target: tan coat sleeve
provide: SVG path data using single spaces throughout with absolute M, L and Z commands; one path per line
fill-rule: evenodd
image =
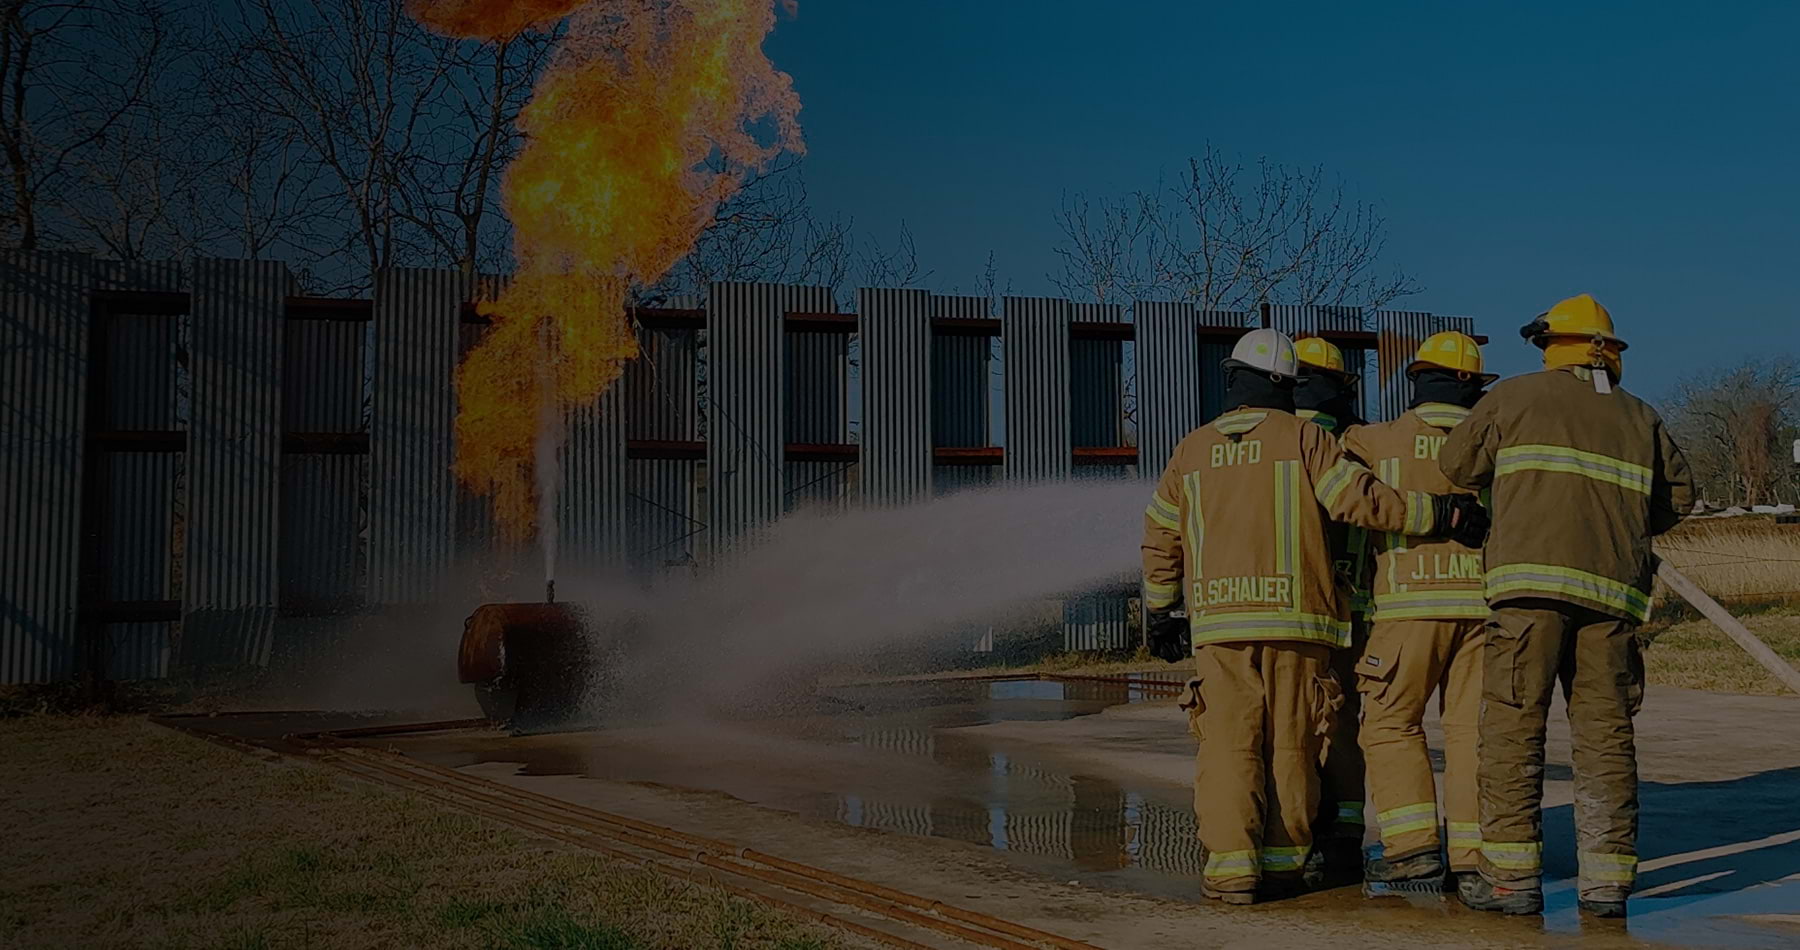
M 1345 432 L 1341 440 L 1340 445 L 1343 451 L 1353 462 L 1368 467 L 1373 454 L 1364 441 L 1362 434 L 1364 426 L 1355 426 Z
M 1165 611 L 1180 605 L 1184 565 L 1184 542 L 1182 533 L 1184 494 L 1181 488 L 1181 481 L 1173 456 L 1159 480 L 1144 516 L 1144 538 L 1141 546 L 1145 605 L 1148 611 Z
M 1431 536 L 1436 528 L 1431 496 L 1421 492 L 1399 492 L 1383 483 L 1365 466 L 1348 457 L 1340 443 L 1316 425 L 1302 428 L 1302 458 L 1313 484 L 1316 498 L 1332 519 L 1374 531 L 1397 532 L 1417 536 Z
M 1657 456 L 1652 484 L 1649 529 L 1652 535 L 1660 534 L 1672 528 L 1687 514 L 1693 510 L 1694 500 L 1693 480 L 1687 459 L 1659 419 L 1656 426 L 1657 442 Z
M 1480 492 L 1490 487 L 1493 481 L 1498 443 L 1498 434 L 1495 424 L 1494 401 L 1490 398 L 1477 402 L 1468 418 L 1453 428 L 1439 452 L 1439 468 L 1450 482 L 1469 491 Z

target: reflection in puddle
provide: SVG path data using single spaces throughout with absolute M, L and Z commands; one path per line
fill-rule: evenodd
M 653 725 L 620 723 L 598 731 L 513 737 L 466 733 L 392 737 L 382 744 L 450 768 L 504 762 L 524 776 L 570 775 L 717 792 L 754 804 L 867 829 L 957 841 L 1007 853 L 1031 869 L 1190 900 L 1202 865 L 1189 789 L 1176 784 L 1105 777 L 1032 746 L 960 727 L 999 722 L 1064 720 L 1167 694 L 1165 690 L 1119 683 L 1022 681 L 960 681 L 841 687 L 759 717 L 751 713 Z M 1634 899 L 1629 929 L 1577 918 L 1571 868 L 1560 868 L 1546 895 L 1549 908 L 1531 943 L 1623 948 L 1644 940 L 1711 947 L 1800 947 L 1800 883 L 1785 835 L 1748 835 L 1754 850 L 1723 855 L 1699 849 L 1717 844 L 1716 831 L 1695 825 L 1692 861 L 1671 862 L 1644 882 L 1650 896 Z M 1306 901 L 1316 911 L 1355 914 L 1375 926 L 1417 926 L 1422 918 L 1417 908 L 1370 905 L 1350 887 Z M 1457 928 L 1502 936 L 1522 923 L 1464 911 L 1452 898 L 1424 912 Z M 1670 808 L 1691 818 L 1693 802 L 1719 795 L 1718 790 L 1644 784 L 1646 815 Z M 1786 785 L 1770 784 L 1771 805 L 1791 800 Z M 1573 841 L 1572 827 L 1552 828 L 1560 840 Z M 1665 825 L 1653 831 L 1665 841 L 1674 828 Z

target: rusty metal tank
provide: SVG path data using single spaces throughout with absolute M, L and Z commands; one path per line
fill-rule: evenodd
M 519 731 L 542 731 L 579 721 L 602 702 L 608 672 L 602 650 L 598 650 L 585 612 L 576 604 L 545 602 L 537 603 L 493 603 L 480 606 L 466 619 L 459 651 L 459 679 L 475 687 L 484 714 Z

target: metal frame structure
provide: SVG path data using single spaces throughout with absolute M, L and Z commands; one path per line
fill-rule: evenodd
M 486 325 L 470 301 L 500 284 L 451 271 L 400 269 L 379 273 L 370 300 L 308 299 L 280 263 L 201 259 L 184 264 L 117 264 L 77 254 L 0 254 L 0 368 L 5 371 L 0 550 L 0 682 L 166 676 L 174 652 L 191 662 L 266 664 L 287 620 L 467 597 L 457 571 L 498 556 L 485 503 L 458 488 L 453 475 L 454 369 Z M 633 312 L 642 354 L 598 405 L 570 414 L 560 506 L 563 561 L 578 569 L 679 570 L 740 549 L 766 526 L 800 506 L 900 505 L 995 481 L 1145 477 L 1160 470 L 1177 440 L 1223 407 L 1218 361 L 1238 335 L 1259 324 L 1329 337 L 1361 361 L 1375 353 L 1381 416 L 1404 407 L 1404 366 L 1418 340 L 1440 328 L 1472 329 L 1471 320 L 1420 313 L 1272 307 L 1259 314 L 1203 312 L 1184 304 L 1140 302 L 1127 309 L 1048 298 L 943 296 L 921 290 L 862 288 L 854 314 L 838 312 L 828 288 L 720 282 L 700 298 Z M 1130 591 L 1107 590 L 1071 598 L 1064 608 L 1065 644 L 1074 649 L 1128 646 Z

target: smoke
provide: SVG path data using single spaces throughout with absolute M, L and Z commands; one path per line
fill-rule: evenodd
M 774 525 L 760 542 L 697 581 L 672 578 L 651 591 L 641 623 L 648 647 L 637 654 L 628 680 L 658 690 L 676 678 L 724 698 L 789 686 L 808 688 L 808 674 L 836 660 L 888 647 L 924 643 L 971 624 L 1000 620 L 1034 602 L 1130 579 L 1138 570 L 1143 508 L 1151 488 L 1137 481 L 1095 480 L 965 492 L 902 508 L 795 514 Z M 642 712 L 647 697 L 632 697 L 633 712 Z M 606 605 L 589 602 L 603 616 Z

